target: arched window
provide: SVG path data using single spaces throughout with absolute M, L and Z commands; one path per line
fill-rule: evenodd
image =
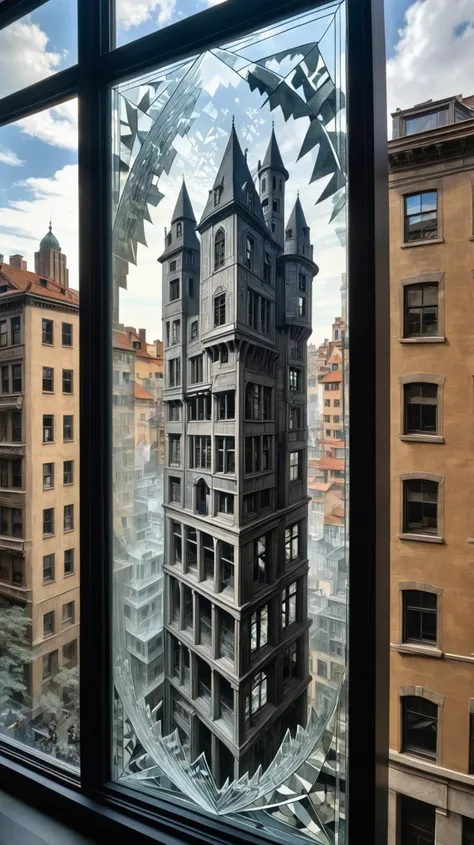
M 405 696 L 401 698 L 402 706 L 402 751 L 436 759 L 437 753 L 438 707 L 434 702 L 420 696 Z
M 208 508 L 209 488 L 205 481 L 201 478 L 196 484 L 196 512 L 202 515 L 208 515 Z
M 219 268 L 224 265 L 225 255 L 225 235 L 223 230 L 219 229 L 215 236 L 214 251 L 214 267 L 216 271 Z
M 222 293 L 214 297 L 214 326 L 224 325 L 226 321 L 226 293 Z

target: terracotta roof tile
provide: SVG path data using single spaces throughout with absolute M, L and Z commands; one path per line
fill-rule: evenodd
M 338 369 L 330 372 L 323 376 L 319 378 L 320 383 L 342 382 L 343 376 L 342 369 Z
M 7 283 L 10 289 L 4 293 L 0 294 L 0 301 L 5 299 L 20 292 L 29 293 L 49 299 L 61 301 L 70 305 L 79 305 L 79 292 L 72 288 L 64 288 L 55 281 L 48 278 L 26 270 L 22 270 L 5 263 L 0 263 L 0 283 Z M 47 286 L 41 285 L 39 280 L 46 278 Z
M 135 390 L 134 394 L 136 399 L 142 399 L 155 401 L 155 397 L 139 384 L 135 382 Z
M 322 457 L 324 458 L 319 459 L 319 469 L 324 470 L 344 470 L 345 466 L 345 462 L 344 459 L 332 458 Z

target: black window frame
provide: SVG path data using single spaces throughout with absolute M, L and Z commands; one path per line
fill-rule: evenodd
M 435 436 L 439 434 L 439 385 L 432 382 L 410 382 L 404 385 L 404 434 L 418 434 Z M 434 416 L 431 412 L 434 407 Z
M 438 602 L 436 593 L 414 589 L 410 590 L 403 590 L 403 643 L 419 643 L 431 646 L 436 646 L 438 625 Z
M 439 283 L 436 281 L 428 281 L 403 286 L 403 338 L 411 338 L 438 337 L 439 333 L 440 306 L 439 303 Z M 436 291 L 436 304 L 425 301 L 428 295 L 431 290 Z M 409 304 L 410 295 L 419 293 L 420 304 Z M 432 312 L 436 319 L 429 316 Z M 412 330 L 410 323 L 415 326 Z M 435 330 L 430 330 L 432 326 Z
M 403 200 L 404 243 L 415 243 L 439 239 L 439 195 L 437 189 L 426 189 L 428 190 L 414 192 L 404 195 Z M 428 210 L 423 211 L 423 197 L 431 194 L 436 194 L 436 211 L 434 212 Z M 410 237 L 410 217 L 420 217 L 420 225 L 421 237 Z M 420 212 L 414 211 L 409 214 L 408 207 L 409 200 L 420 197 Z M 429 223 L 432 213 L 435 213 L 435 226 L 431 227 Z M 429 234 L 433 230 L 433 237 Z
M 61 327 L 61 340 L 62 346 L 70 348 L 73 347 L 73 323 L 62 322 Z
M 78 64 L 0 100 L 0 127 L 79 95 L 81 101 L 79 130 L 80 204 L 79 250 L 81 283 L 80 366 L 81 396 L 81 484 L 87 492 L 87 505 L 81 514 L 81 662 L 87 661 L 88 670 L 82 677 L 81 710 L 95 713 L 95 723 L 102 727 L 90 739 L 86 729 L 81 733 L 81 789 L 71 788 L 71 774 L 64 775 L 20 750 L 13 762 L 9 747 L 2 741 L 1 772 L 11 774 L 22 795 L 45 805 L 53 788 L 56 794 L 54 813 L 68 821 L 72 808 L 87 806 L 103 824 L 117 824 L 106 819 L 120 797 L 120 810 L 143 819 L 142 809 L 162 831 L 176 831 L 176 818 L 198 842 L 211 836 L 220 841 L 242 841 L 242 832 L 235 823 L 185 811 L 184 815 L 160 797 L 148 805 L 146 799 L 110 783 L 109 729 L 111 714 L 108 663 L 109 649 L 109 575 L 102 563 L 110 559 L 111 537 L 110 457 L 113 437 L 108 423 L 111 398 L 108 350 L 112 348 L 110 319 L 111 287 L 110 219 L 108 201 L 95 202 L 96 197 L 109 197 L 110 168 L 108 87 L 141 71 L 154 69 L 158 63 L 170 62 L 197 49 L 203 50 L 221 43 L 223 30 L 228 39 L 307 9 L 304 2 L 293 4 L 286 0 L 234 0 L 206 11 L 206 26 L 197 26 L 194 15 L 115 50 L 112 4 L 105 0 L 78 0 Z M 388 278 L 386 254 L 387 235 L 385 170 L 386 162 L 383 20 L 382 0 L 370 4 L 348 3 L 348 90 L 351 107 L 349 135 L 349 221 L 352 228 L 349 250 L 349 272 L 361 277 L 365 295 L 349 305 L 353 339 L 350 353 L 352 370 L 372 374 L 376 356 L 364 339 L 374 336 L 375 317 L 366 303 L 375 304 L 375 280 Z M 354 699 L 350 736 L 349 779 L 353 770 L 348 810 L 351 815 L 351 835 L 368 843 L 381 841 L 385 826 L 384 802 L 376 799 L 375 760 L 383 757 L 384 723 L 378 733 L 367 716 L 367 700 L 378 711 L 386 691 L 375 682 L 375 659 L 365 676 L 363 707 Z M 350 596 L 354 607 L 367 607 L 366 597 L 372 595 L 375 527 L 375 496 L 359 496 L 365 510 L 359 510 L 357 498 L 352 505 L 351 552 L 363 562 Z M 354 609 L 353 655 L 350 672 L 355 681 L 361 675 L 356 655 L 365 655 L 377 638 L 379 628 L 384 636 L 385 607 L 380 610 L 380 590 L 388 591 L 388 577 L 377 577 L 379 603 L 370 603 L 363 620 Z M 371 425 L 357 426 L 355 413 L 352 432 L 363 462 L 353 453 L 350 464 L 355 477 L 372 478 L 376 447 Z M 0 6 L 0 31 L 43 3 L 39 0 L 18 0 Z M 387 323 L 388 309 L 377 299 L 377 324 Z M 90 833 L 90 813 L 79 813 L 85 834 Z M 370 396 L 365 413 L 375 419 L 375 403 Z M 376 467 L 383 480 L 389 474 L 382 460 Z M 378 357 L 378 366 L 388 372 L 388 356 Z M 254 841 L 266 840 L 256 831 Z M 378 546 L 387 546 L 378 534 Z M 359 761 L 364 757 L 365 765 L 361 772 Z
M 403 533 L 408 534 L 433 536 L 439 536 L 440 518 L 440 482 L 419 478 L 403 479 Z
M 411 754 L 436 761 L 438 749 L 438 727 L 440 715 L 439 706 L 431 701 L 420 696 L 401 696 L 402 738 L 402 752 Z M 435 722 L 435 736 L 434 747 L 429 747 L 434 744 L 428 741 L 433 734 L 431 729 Z M 414 728 L 416 717 L 420 723 Z M 423 736 L 422 741 L 416 742 Z

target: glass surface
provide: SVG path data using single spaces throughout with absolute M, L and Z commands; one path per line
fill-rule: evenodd
M 448 109 L 446 108 L 441 110 L 418 116 L 405 121 L 405 132 L 406 136 L 435 129 L 448 123 Z
M 49 0 L 39 8 L 0 31 L 0 98 L 33 84 L 75 64 L 77 60 L 77 0 Z M 51 109 L 46 119 L 46 113 L 25 118 L 21 123 L 27 133 L 52 137 L 54 132 L 66 135 L 67 125 L 71 119 L 71 111 L 68 104 L 62 104 Z M 0 146 L 0 163 L 2 160 L 2 150 Z
M 346 609 L 347 605 L 347 341 L 344 5 L 327 5 L 127 83 L 113 91 L 113 205 L 114 291 L 113 408 L 115 736 L 113 754 L 114 778 L 237 820 L 250 830 L 264 825 L 276 838 L 301 837 L 323 843 L 344 838 Z M 189 655 L 185 683 L 182 654 Z M 149 648 L 162 633 L 159 648 Z M 180 480 L 180 498 L 172 493 Z M 325 662 L 325 676 L 316 671 Z
M 115 4 L 116 28 L 116 47 L 121 46 L 186 18 L 193 16 L 227 0 L 114 0 Z
M 0 739 L 16 741 L 60 764 L 79 768 L 79 443 L 78 439 L 79 401 L 79 307 L 77 253 L 78 232 L 76 127 L 71 119 L 66 136 L 55 130 L 60 107 L 28 118 L 0 129 L 0 319 L 2 391 L 0 401 Z M 62 391 L 63 371 L 70 374 L 67 394 Z M 76 114 L 76 103 L 66 104 L 71 116 Z M 64 324 L 70 344 L 62 344 Z

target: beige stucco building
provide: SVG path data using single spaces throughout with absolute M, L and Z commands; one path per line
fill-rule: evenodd
M 474 485 L 474 336 L 473 332 L 474 222 L 474 102 L 455 97 L 394 113 L 394 138 L 389 144 L 390 181 L 391 271 L 391 488 L 391 703 L 390 726 L 390 816 L 389 845 L 417 842 L 442 845 L 470 845 L 474 840 L 474 596 L 474 518 L 471 495 Z
M 69 288 L 66 260 L 51 230 L 40 244 L 35 263 L 53 268 L 55 279 L 29 272 L 21 256 L 13 256 L 10 264 L 0 263 L 0 602 L 2 606 L 12 604 L 26 608 L 32 620 L 31 633 L 32 660 L 29 669 L 27 702 L 34 716 L 39 713 L 41 696 L 50 686 L 60 668 L 77 666 L 79 654 L 79 346 L 78 292 Z

